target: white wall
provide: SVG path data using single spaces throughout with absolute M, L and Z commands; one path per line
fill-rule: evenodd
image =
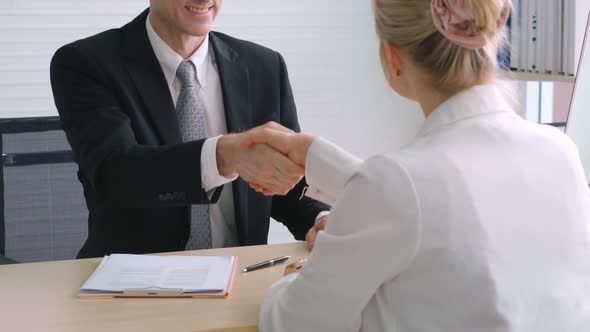
M 290 1 L 252 0 L 245 3 L 234 1 L 226 1 L 221 15 L 218 20 L 217 29 L 235 36 L 255 41 L 279 51 L 283 54 L 288 64 L 303 129 L 326 136 L 358 154 L 364 156 L 391 149 L 408 140 L 415 132 L 420 119 L 417 108 L 394 94 L 385 83 L 379 63 L 378 50 L 371 10 L 371 0 L 308 0 Z
M 217 30 L 270 47 L 282 53 L 288 65 L 302 126 L 305 131 L 321 134 L 362 157 L 397 148 L 413 136 L 422 118 L 416 106 L 402 99 L 389 90 L 382 76 L 378 55 L 378 45 L 374 30 L 370 0 L 253 0 L 247 1 L 225 0 L 216 25 Z M 51 57 L 58 47 L 74 40 L 111 28 L 123 25 L 142 11 L 149 3 L 144 0 L 0 0 L 0 117 L 20 117 L 56 114 L 51 94 L 48 70 Z
M 416 131 L 422 118 L 417 107 L 395 95 L 386 84 L 381 71 L 378 55 L 378 43 L 375 35 L 370 0 L 302 0 L 294 1 L 252 0 L 245 3 L 238 1 L 225 1 L 215 29 L 240 38 L 251 40 L 272 48 L 282 53 L 288 65 L 303 130 L 323 135 L 362 157 L 397 148 L 411 138 Z M 293 238 L 278 223 L 271 223 L 269 242 L 273 243 L 289 241 Z
M 224 1 L 221 14 L 216 25 L 216 29 L 241 38 L 252 40 L 280 51 L 287 61 L 303 128 L 307 131 L 321 134 L 364 156 L 396 147 L 406 141 L 415 131 L 420 118 L 416 108 L 390 92 L 383 79 L 380 70 L 369 0 L 324 0 L 320 1 L 304 0 L 292 1 L 253 0 L 249 1 Z M 0 117 L 18 117 L 56 114 L 51 94 L 48 71 L 51 56 L 60 45 L 126 23 L 147 6 L 148 0 L 0 0 Z
M 111 28 L 121 26 L 147 5 L 147 0 L 102 0 L 98 1 L 80 0 L 0 0 L 0 117 L 19 117 L 56 115 L 49 80 L 49 65 L 51 57 L 58 47 L 77 39 Z

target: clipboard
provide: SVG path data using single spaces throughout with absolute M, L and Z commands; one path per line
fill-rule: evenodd
M 220 299 L 227 298 L 229 295 L 235 279 L 235 272 L 237 268 L 237 257 L 234 256 L 230 274 L 227 284 L 224 289 L 217 291 L 190 291 L 186 292 L 181 288 L 160 288 L 156 287 L 140 288 L 125 288 L 122 292 L 115 291 L 111 292 L 107 291 L 86 291 L 81 288 L 76 296 L 81 299 L 102 299 L 125 298 L 194 298 L 211 299 L 216 298 Z

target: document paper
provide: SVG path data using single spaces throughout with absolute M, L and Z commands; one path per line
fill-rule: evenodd
M 105 256 L 97 269 L 80 289 L 80 295 L 89 294 L 112 293 L 121 293 L 131 289 L 161 290 L 174 289 L 181 289 L 183 294 L 192 293 L 215 293 L 227 291 L 233 274 L 235 256 L 152 256 L 121 254 L 114 254 L 109 256 Z

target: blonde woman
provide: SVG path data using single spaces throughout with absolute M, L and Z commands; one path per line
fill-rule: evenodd
M 576 148 L 568 138 L 555 129 L 528 123 L 515 114 L 496 82 L 497 66 L 496 55 L 511 4 L 508 0 L 374 0 L 374 7 L 384 72 L 391 87 L 401 95 L 419 103 L 426 117 L 425 123 L 413 143 L 399 151 L 361 161 L 323 139 L 276 130 L 276 126 L 267 126 L 248 134 L 248 143 L 268 143 L 305 168 L 311 196 L 333 204 L 330 222 L 318 236 L 313 252 L 306 264 L 287 268 L 285 277 L 269 290 L 261 307 L 260 331 L 446 331 L 459 332 L 488 331 L 581 332 L 590 330 L 590 195 Z

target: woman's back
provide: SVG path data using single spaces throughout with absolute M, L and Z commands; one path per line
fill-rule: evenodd
M 261 309 L 261 331 L 380 331 L 485 332 L 587 332 L 590 328 L 590 194 L 576 148 L 567 137 L 555 129 L 527 123 L 514 114 L 495 84 L 501 70 L 497 62 L 498 50 L 503 46 L 504 28 L 511 11 L 511 0 L 374 0 L 375 24 L 380 41 L 380 57 L 387 82 L 399 95 L 418 102 L 426 118 L 423 128 L 414 142 L 400 152 L 375 157 L 362 162 L 327 141 L 303 135 L 267 133 L 261 143 L 275 142 L 274 146 L 306 167 L 307 195 L 333 203 L 329 222 L 324 231 L 318 233 L 314 251 L 300 272 L 289 274 L 269 290 Z
M 494 86 L 478 86 L 453 97 L 428 118 L 417 140 L 392 158 L 406 169 L 414 186 L 419 203 L 421 231 L 418 253 L 407 269 L 377 292 L 364 313 L 388 312 L 380 320 L 393 320 L 402 330 L 469 331 L 586 331 L 590 325 L 590 195 L 575 147 L 566 136 L 555 129 L 527 123 L 511 112 Z M 370 310 L 371 306 L 382 306 L 385 302 L 392 305 L 385 310 Z

